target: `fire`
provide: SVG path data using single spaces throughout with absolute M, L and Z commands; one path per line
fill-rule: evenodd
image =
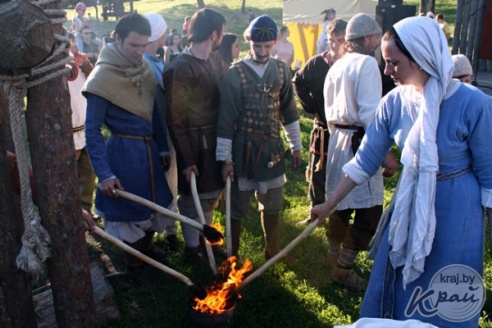
M 212 226 L 215 230 L 223 234 L 224 229 L 220 223 L 213 223 Z M 220 239 L 214 242 L 210 242 L 208 239 L 207 242 L 211 245 L 216 245 L 220 246 L 223 245 L 225 239 L 221 238 Z
M 205 299 L 201 300 L 195 297 L 193 300 L 194 305 L 193 309 L 198 312 L 212 315 L 216 315 L 228 311 L 234 304 L 237 298 L 240 298 L 240 294 L 238 293 L 237 289 L 241 284 L 244 279 L 244 275 L 253 268 L 252 264 L 250 260 L 246 260 L 242 267 L 236 270 L 237 262 L 236 256 L 232 256 L 222 263 L 218 270 L 218 271 L 221 276 L 221 281 L 216 281 L 211 287 L 207 288 L 207 295 Z

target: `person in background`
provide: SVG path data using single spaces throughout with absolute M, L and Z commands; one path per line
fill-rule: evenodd
M 364 185 L 369 177 L 379 170 L 379 164 L 394 143 L 401 149 L 401 161 L 404 166 L 397 189 L 376 233 L 374 245 L 375 256 L 369 283 L 361 307 L 360 318 L 386 318 L 400 321 L 414 319 L 440 327 L 477 327 L 483 304 L 485 288 L 482 283 L 484 246 L 484 209 L 490 219 L 492 212 L 492 128 L 492 99 L 476 88 L 452 79 L 453 63 L 445 37 L 436 21 L 423 17 L 412 17 L 399 21 L 383 37 L 382 54 L 386 64 L 385 74 L 390 75 L 399 85 L 381 100 L 376 117 L 369 128 L 356 156 L 343 168 L 345 175 L 326 202 L 311 209 L 312 218 L 324 219 L 335 209 L 337 204 L 357 185 Z M 465 282 L 460 278 L 450 281 L 440 277 L 463 277 L 466 271 L 475 282 Z
M 212 60 L 212 55 L 220 46 L 225 30 L 226 22 L 224 16 L 218 12 L 211 9 L 200 9 L 192 16 L 190 24 L 190 47 L 168 65 L 166 66 L 163 76 L 167 109 L 167 125 L 176 151 L 178 171 L 178 207 L 181 214 L 199 222 L 199 218 L 192 195 L 190 183 L 192 172 L 196 177 L 196 183 L 201 205 L 207 224 L 212 224 L 214 211 L 218 206 L 224 185 L 221 176 L 221 165 L 215 159 L 217 119 L 219 109 L 220 93 L 220 75 L 216 60 Z M 206 259 L 206 254 L 200 242 L 201 238 L 198 230 L 185 224 L 181 224 L 186 246 L 185 250 L 189 259 L 201 263 Z M 213 246 L 214 253 L 217 257 L 226 255 L 225 249 L 219 246 Z
M 92 214 L 93 198 L 95 183 L 95 176 L 86 147 L 85 134 L 86 109 L 87 103 L 86 99 L 81 92 L 87 78 L 92 71 L 93 67 L 86 54 L 80 53 L 77 48 L 76 42 L 73 34 L 68 34 L 71 41 L 69 50 L 74 59 L 69 62 L 70 71 L 67 78 L 70 95 L 70 104 L 72 112 L 72 122 L 74 142 L 77 164 L 77 173 L 79 181 L 79 191 L 81 200 L 82 208 Z
M 376 59 L 372 56 L 380 44 L 381 29 L 375 20 L 366 14 L 355 14 L 348 23 L 345 37 L 344 54 L 328 72 L 324 86 L 325 113 L 330 135 L 328 147 L 326 174 L 326 198 L 329 199 L 335 187 L 344 175 L 342 167 L 354 157 L 363 136 L 375 116 L 377 106 L 382 96 L 382 87 L 380 71 Z M 366 287 L 367 281 L 358 275 L 353 269 L 355 260 L 360 251 L 367 249 L 382 213 L 383 197 L 383 182 L 381 169 L 366 184 L 358 186 L 341 202 L 337 204 L 336 211 L 330 214 L 328 225 L 328 253 L 326 264 L 332 269 L 330 278 L 335 282 L 353 289 L 362 290 Z M 390 176 L 396 172 L 397 163 L 389 152 L 385 162 L 386 174 Z M 350 223 L 354 212 L 353 223 Z
M 248 9 L 248 26 L 251 22 L 251 21 L 255 19 L 256 17 L 253 11 L 251 10 L 253 9 Z
M 441 13 L 440 13 L 436 15 L 436 20 L 446 37 L 446 39 L 449 43 L 449 40 L 451 36 L 451 32 L 450 28 L 448 24 L 444 19 L 444 15 Z
M 84 17 L 87 9 L 87 6 L 82 2 L 78 2 L 75 7 L 75 14 L 72 20 L 72 32 L 75 37 L 77 48 L 82 51 L 83 47 L 83 40 L 80 32 L 81 32 L 82 27 L 87 26 L 90 28 L 92 23 L 90 19 L 86 17 Z
M 86 82 L 83 92 L 87 99 L 86 136 L 87 149 L 95 172 L 100 181 L 96 193 L 96 209 L 105 221 L 105 230 L 110 234 L 127 243 L 132 247 L 157 260 L 163 261 L 166 255 L 152 246 L 155 232 L 163 232 L 166 218 L 148 208 L 133 201 L 118 197 L 116 189 L 124 190 L 153 202 L 166 208 L 172 204 L 173 196 L 167 184 L 161 162 L 168 163 L 166 143 L 166 137 L 155 101 L 155 82 L 154 73 L 149 63 L 142 57 L 152 32 L 149 21 L 141 15 L 133 13 L 119 19 L 114 29 L 114 43 L 107 44 L 102 50 L 96 66 Z M 157 271 L 136 257 L 126 253 L 127 274 L 142 283 L 158 283 Z M 101 132 L 103 124 L 107 127 L 111 133 L 106 142 Z
M 234 60 L 235 59 L 239 58 L 240 50 L 240 49 L 237 36 L 235 34 L 227 33 L 224 36 L 223 40 L 218 51 L 222 59 L 223 59 L 226 64 L 230 66 Z
M 329 50 L 313 57 L 306 62 L 305 66 L 296 73 L 293 79 L 293 84 L 294 90 L 304 110 L 314 116 L 313 128 L 311 132 L 310 143 L 310 155 L 309 162 L 306 169 L 306 179 L 309 184 L 308 195 L 312 207 L 325 201 L 326 166 L 329 165 L 326 160 L 328 149 L 329 133 L 325 114 L 323 89 L 325 79 L 329 69 L 344 54 L 345 34 L 347 22 L 339 19 L 334 19 L 328 25 L 327 30 Z M 327 265 L 333 267 L 332 263 Z
M 336 13 L 335 9 L 331 8 L 320 13 L 324 15 L 323 22 L 320 35 L 317 41 L 317 54 L 320 54 L 325 51 L 329 50 L 329 48 L 327 42 L 327 38 L 326 29 L 328 25 L 332 20 L 336 18 Z
M 469 60 L 465 55 L 461 54 L 456 54 L 458 55 L 453 55 L 452 58 L 454 65 L 453 78 L 460 80 L 460 81 L 465 83 L 472 84 L 473 72 L 473 70 Z
M 270 16 L 263 15 L 254 19 L 244 33 L 245 39 L 250 45 L 250 51 L 243 59 L 232 65 L 223 77 L 218 122 L 216 160 L 223 162 L 222 177 L 224 181 L 231 176 L 231 200 L 231 208 L 232 254 L 237 256 L 240 244 L 241 224 L 250 206 L 250 200 L 254 194 L 258 202 L 265 242 L 264 255 L 267 260 L 279 253 L 279 230 L 280 212 L 283 207 L 283 186 L 286 182 L 284 157 L 287 151 L 293 155 L 292 168 L 297 169 L 301 162 L 301 153 L 302 145 L 300 131 L 299 114 L 296 108 L 293 95 L 290 70 L 284 62 L 270 56 L 277 38 L 277 25 Z M 283 126 L 290 149 L 285 150 L 280 133 Z M 289 256 L 287 260 L 296 260 Z
M 187 32 L 190 28 L 190 25 L 191 17 L 187 16 L 184 19 L 184 21 L 182 26 L 182 30 L 187 30 Z
M 178 56 L 182 53 L 181 42 L 181 38 L 179 34 L 175 33 L 174 33 L 169 37 L 171 37 L 170 42 L 170 44 L 165 48 L 164 59 L 165 64 L 168 64 Z
M 172 211 L 177 212 L 176 198 L 177 196 L 177 173 L 175 153 L 173 145 L 167 132 L 165 99 L 164 92 L 164 88 L 162 78 L 164 67 L 164 63 L 162 59 L 158 58 L 157 49 L 162 49 L 167 37 L 167 24 L 164 18 L 160 15 L 156 13 L 149 13 L 144 15 L 150 23 L 151 29 L 151 35 L 142 57 L 149 63 L 153 70 L 155 82 L 155 99 L 162 125 L 166 130 L 167 137 L 166 138 L 168 153 L 163 153 L 164 159 L 169 161 L 162 163 L 165 171 L 166 180 L 173 195 L 173 201 L 169 208 Z M 169 250 L 173 251 L 177 251 L 180 247 L 177 235 L 177 224 L 175 220 L 170 218 L 163 219 L 165 241 Z
M 290 31 L 287 26 L 282 26 L 279 31 L 279 37 L 276 44 L 272 50 L 272 56 L 273 56 L 286 63 L 288 67 L 292 67 L 291 66 L 294 60 L 294 47 L 292 43 L 287 39 L 290 35 Z
M 169 46 L 170 45 L 172 40 L 172 36 L 173 34 L 177 34 L 178 32 L 179 31 L 175 28 L 171 28 L 167 37 L 165 44 L 165 46 Z
M 188 46 L 188 38 L 189 38 L 188 34 L 188 30 L 184 30 L 182 31 L 181 42 L 181 47 L 183 50 L 187 48 Z
M 90 27 L 89 26 L 85 26 L 81 28 L 80 33 L 81 36 L 83 41 L 83 48 L 78 50 L 81 50 L 87 56 L 89 60 L 92 65 L 95 65 L 102 47 L 96 42 L 94 40 L 94 33 Z

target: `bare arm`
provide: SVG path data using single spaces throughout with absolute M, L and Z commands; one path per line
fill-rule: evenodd
M 319 218 L 320 225 L 322 225 L 325 219 L 333 212 L 334 212 L 338 203 L 345 198 L 350 191 L 355 188 L 356 184 L 351 178 L 345 175 L 339 183 L 333 192 L 330 198 L 323 203 L 315 206 L 311 210 L 311 219 L 313 220 Z
M 164 61 L 167 65 L 169 63 L 170 59 L 170 47 L 166 47 L 164 55 Z

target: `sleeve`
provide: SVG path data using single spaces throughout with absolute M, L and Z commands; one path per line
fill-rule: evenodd
M 297 96 L 304 110 L 305 111 L 310 114 L 315 114 L 316 102 L 313 97 L 310 90 L 311 90 L 310 81 L 311 83 L 310 75 L 312 67 L 312 59 L 305 64 L 303 68 L 296 72 L 292 80 L 293 90 Z
M 188 138 L 187 129 L 188 101 L 192 96 L 192 87 L 193 75 L 191 69 L 186 65 L 182 65 L 173 67 L 164 71 L 163 78 L 165 92 L 167 112 L 167 126 L 176 151 L 176 155 L 181 163 L 184 163 L 185 168 L 195 165 L 192 149 Z
M 218 118 L 217 129 L 217 136 L 222 138 L 233 139 L 237 122 L 241 109 L 242 98 L 241 97 L 241 81 L 237 69 L 233 66 L 228 70 L 224 76 L 221 87 L 221 95 Z
M 236 125 L 241 109 L 241 82 L 236 68 L 233 65 L 225 74 L 222 81 L 221 92 L 221 98 L 218 117 L 217 128 L 217 138 L 216 159 L 217 161 L 232 159 L 232 141 L 234 136 Z
M 481 94 L 482 101 L 479 102 L 480 97 L 475 97 L 475 103 L 478 109 L 468 108 L 466 112 L 467 118 L 466 118 L 469 129 L 468 141 L 472 158 L 472 162 L 473 168 L 481 188 L 482 206 L 492 209 L 492 130 L 490 127 L 492 120 L 492 98 Z
M 282 86 L 280 92 L 280 107 L 279 105 L 280 112 L 281 122 L 283 126 L 288 125 L 300 119 L 300 116 L 295 103 L 293 89 L 291 80 L 292 80 L 290 68 L 283 62 L 280 62 L 280 65 L 284 66 L 284 81 L 282 81 Z
M 381 99 L 382 91 L 382 84 L 380 72 L 376 60 L 372 57 L 367 56 L 362 62 L 359 72 L 359 76 L 357 80 L 356 92 L 355 96 L 358 107 L 358 116 L 366 131 L 374 118 L 378 105 Z
M 107 150 L 106 150 L 104 138 L 101 131 L 107 111 L 111 105 L 109 101 L 103 98 L 87 92 L 87 107 L 85 127 L 86 146 L 94 172 L 101 182 L 114 176 L 109 164 Z
M 152 123 L 153 129 L 153 135 L 159 151 L 160 156 L 167 155 L 169 154 L 169 146 L 167 140 L 167 131 L 164 126 L 161 117 L 161 111 L 160 111 L 157 103 L 157 99 L 155 98 L 154 102 L 153 119 Z M 156 91 L 160 89 L 157 85 Z

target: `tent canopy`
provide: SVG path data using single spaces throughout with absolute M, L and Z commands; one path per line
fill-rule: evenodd
M 323 22 L 324 15 L 320 12 L 331 8 L 335 9 L 337 14 L 337 18 L 347 20 L 358 13 L 365 13 L 374 18 L 375 16 L 375 8 L 378 2 L 377 0 L 305 0 L 283 0 L 283 23 L 294 23 L 319 24 Z
M 321 32 L 324 15 L 320 13 L 327 9 L 332 8 L 336 10 L 336 17 L 347 21 L 353 16 L 358 13 L 365 13 L 374 18 L 376 12 L 377 0 L 283 0 L 283 23 L 289 27 L 290 33 L 290 41 L 294 44 L 295 58 L 294 63 L 299 60 L 302 66 L 309 58 L 315 55 L 317 47 L 316 42 Z

